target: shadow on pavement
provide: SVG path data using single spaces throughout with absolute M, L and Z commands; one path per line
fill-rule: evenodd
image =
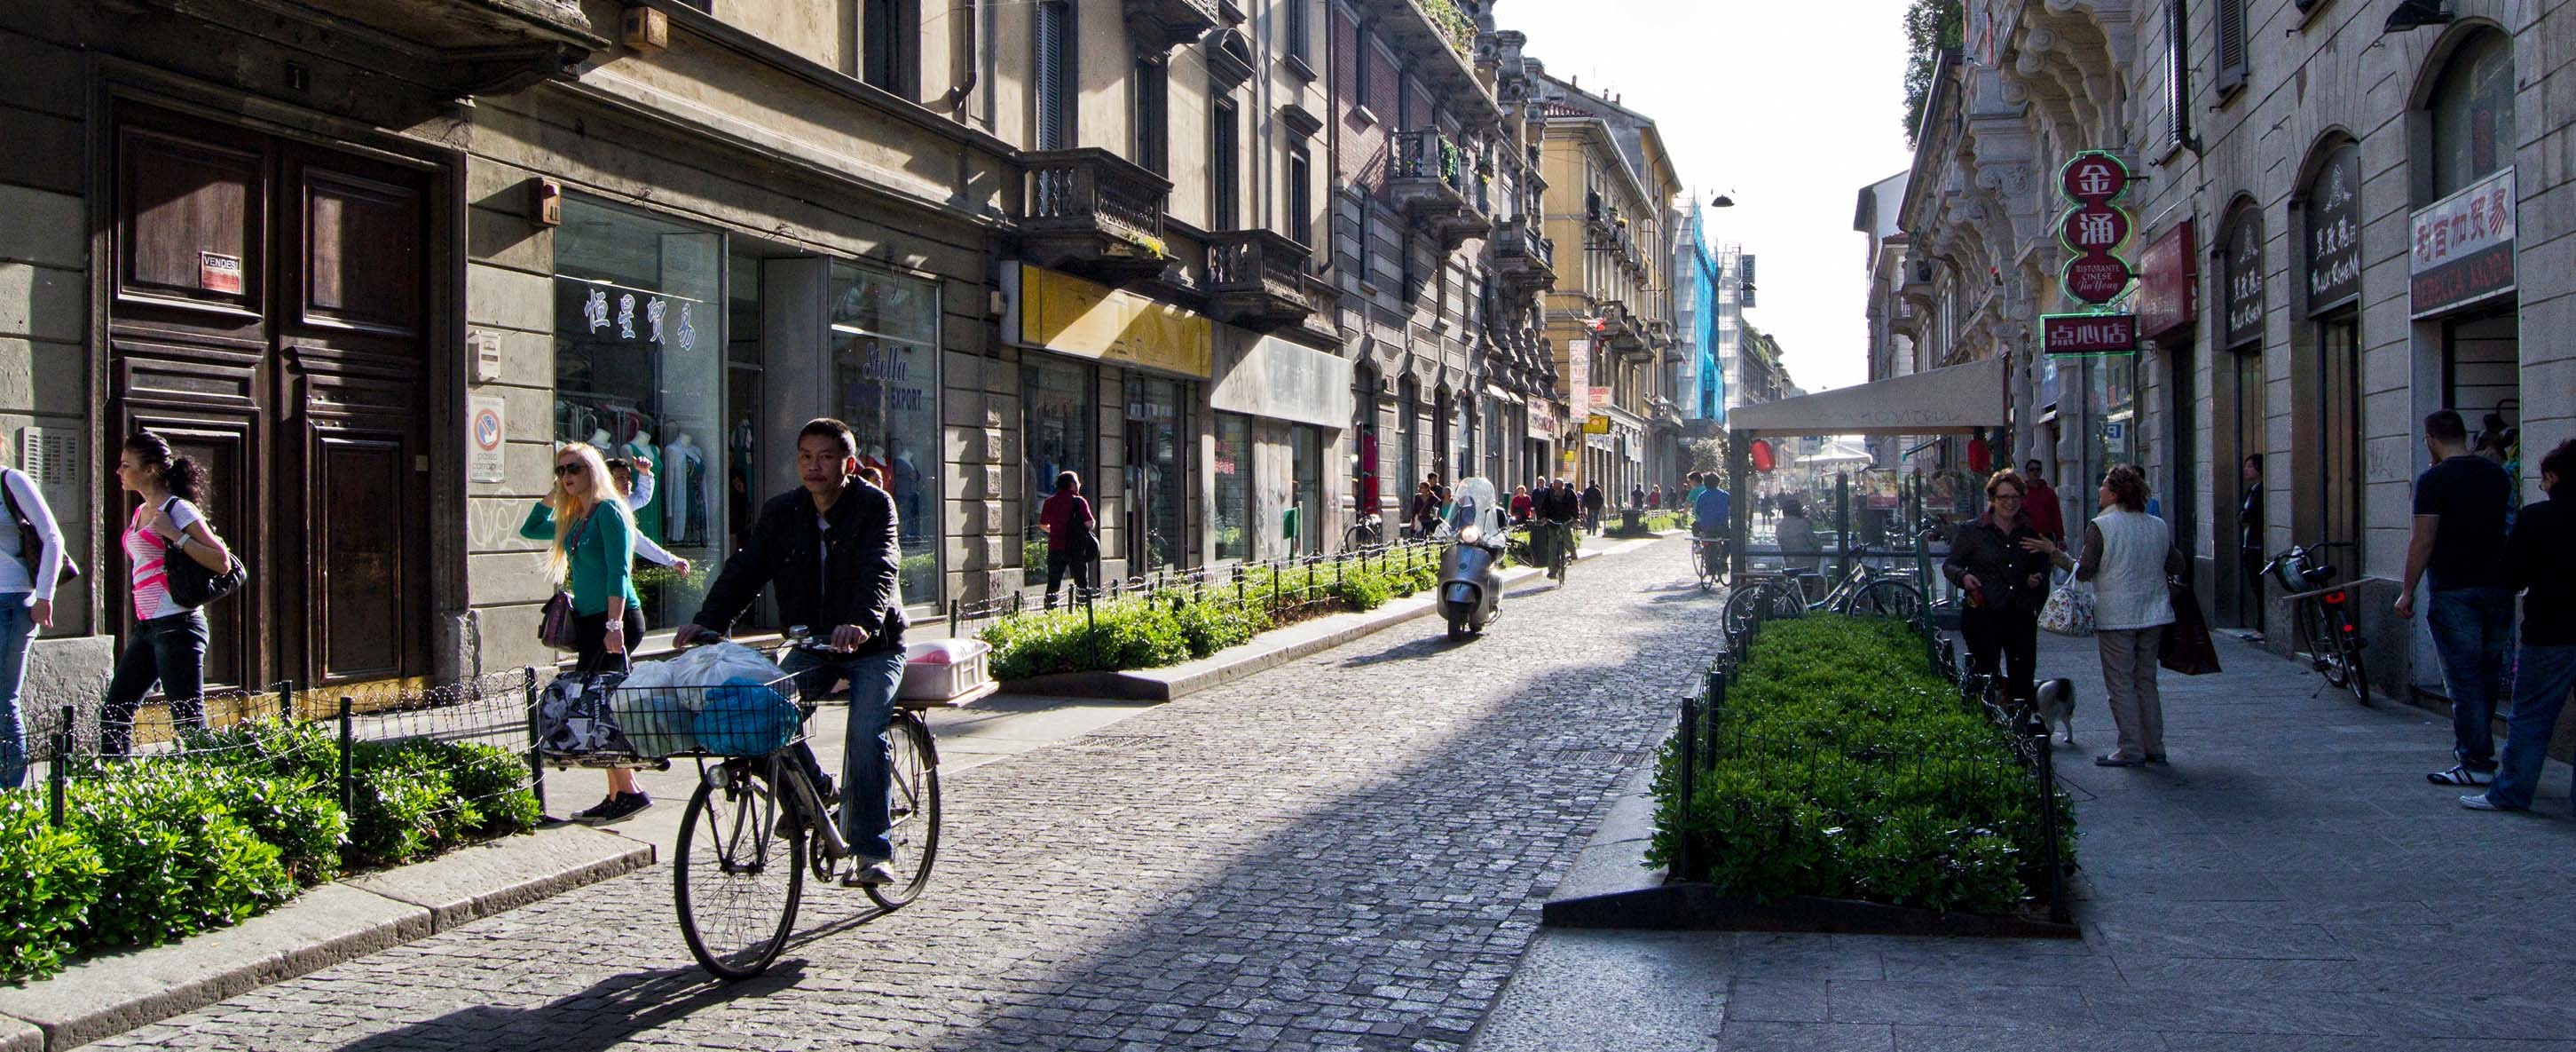
M 499 1048 L 511 1042 L 503 1035 L 536 1032 L 539 1028 L 524 1024 L 543 1023 L 545 1052 L 605 1052 L 633 1037 L 713 1006 L 746 998 L 759 998 L 793 989 L 804 977 L 805 962 L 784 959 L 763 976 L 738 983 L 721 982 L 695 966 L 622 973 L 604 978 L 583 990 L 532 1008 L 479 1005 L 370 1035 L 341 1047 L 342 1052 L 387 1052 L 428 1048 Z

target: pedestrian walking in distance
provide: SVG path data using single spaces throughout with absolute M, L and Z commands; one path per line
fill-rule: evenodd
M 1070 570 L 1074 580 L 1077 600 L 1092 587 L 1091 566 L 1098 553 L 1090 546 L 1095 519 L 1090 503 L 1083 497 L 1078 473 L 1068 470 L 1057 474 L 1054 492 L 1041 504 L 1040 521 L 1048 536 L 1046 608 L 1054 608 L 1064 576 Z
M 30 647 L 39 630 L 53 624 L 52 597 L 66 559 L 66 547 L 59 523 L 31 478 L 14 468 L 0 466 L 0 498 L 4 498 L 12 521 L 0 524 L 0 789 L 17 788 L 23 783 L 27 760 L 20 698 Z
M 2262 479 L 2263 459 L 2261 453 L 2245 456 L 2239 473 L 2244 487 L 2238 514 L 2239 617 L 2248 629 L 2243 638 L 2250 642 L 2263 643 L 2264 528 L 2265 508 Z
M 117 757 L 130 753 L 133 713 L 157 682 L 178 729 L 202 729 L 203 664 L 209 636 L 204 613 L 173 600 L 168 585 L 168 559 L 184 557 L 218 573 L 230 568 L 232 554 L 204 519 L 197 504 L 204 498 L 205 470 L 191 458 L 178 454 L 164 437 L 145 430 L 128 438 L 121 448 L 117 473 L 121 489 L 140 498 L 121 536 L 131 568 L 131 589 L 136 626 L 117 662 L 101 709 L 101 752 Z
M 2096 493 L 2101 514 L 2085 526 L 2081 559 L 2072 559 L 2050 538 L 2035 536 L 2020 542 L 2024 549 L 2038 552 L 2097 588 L 2096 635 L 2108 703 L 2118 734 L 2117 748 L 2095 760 L 2097 765 L 2119 767 L 2166 763 L 2158 678 L 2158 658 L 2164 632 L 2176 620 L 2166 582 L 2186 569 L 2166 521 L 2145 512 L 2148 490 L 2143 473 L 2132 465 L 2117 465 L 2107 472 Z
M 2027 487 L 2025 505 L 2025 513 L 2036 533 L 2062 548 L 2067 544 L 2065 522 L 2058 492 L 2048 483 L 2041 473 L 2042 462 L 2033 458 L 2025 464 Z
M 577 674 L 628 671 L 630 647 L 642 638 L 644 627 L 631 575 L 638 534 L 628 509 L 598 448 L 576 441 L 562 446 L 555 455 L 553 490 L 531 508 L 518 531 L 524 539 L 548 541 L 550 579 L 564 584 L 572 596 Z M 575 821 L 598 825 L 623 820 L 651 806 L 651 799 L 637 783 L 631 769 L 608 768 L 606 797 L 598 804 L 572 816 Z
M 2523 591 L 2524 604 L 2521 641 L 2516 657 L 2515 693 L 2500 768 L 2486 794 L 2462 796 L 2461 804 L 2476 810 L 2517 810 L 2530 808 L 2545 761 L 2549 740 L 2571 692 L 2576 690 L 2576 439 L 2560 443 L 2540 461 L 2541 480 L 2548 499 L 2525 506 L 2513 521 L 2503 560 L 2504 588 Z
M 2021 544 L 2037 537 L 2022 510 L 2028 492 L 2019 473 L 2007 468 L 1992 474 L 1987 483 L 1988 511 L 1958 530 L 1942 570 L 1947 578 L 1965 592 L 1962 631 L 1975 673 L 2001 678 L 2009 698 L 2017 704 L 2029 704 L 2034 694 L 2038 612 L 2045 601 L 2048 557 Z
M 2415 482 L 2412 531 L 2396 613 L 2401 619 L 2414 616 L 2419 581 L 2429 586 L 2428 623 L 2452 707 L 2455 765 L 2426 777 L 2437 785 L 2474 786 L 2488 785 L 2496 769 L 2492 728 L 2496 697 L 2502 688 L 2513 617 L 2511 590 L 2504 586 L 2502 564 L 2508 512 L 2515 482 L 2496 462 L 2470 452 L 2464 421 L 2456 411 L 2443 409 L 2424 418 L 2424 444 L 2434 463 Z

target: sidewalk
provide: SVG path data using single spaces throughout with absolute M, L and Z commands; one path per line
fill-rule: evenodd
M 2041 674 L 2076 680 L 2076 746 L 2057 744 L 2060 775 L 2078 802 L 2082 943 L 1803 935 L 1547 930 L 1532 947 L 1470 1047 L 1488 1052 L 1585 1047 L 1633 1049 L 1948 1049 L 2295 1050 L 2576 1050 L 2576 917 L 2564 897 L 2576 884 L 2576 819 L 2570 819 L 2569 768 L 2552 762 L 2532 814 L 2468 813 L 2423 774 L 2450 765 L 2448 720 L 2385 700 L 2366 710 L 2293 664 L 2227 638 L 2219 643 L 2225 674 L 2198 678 L 2162 676 L 2171 768 L 2104 769 L 2089 762 L 2113 743 L 2091 641 L 2042 636 Z M 1624 800 L 1555 895 L 1589 894 L 1641 878 L 1601 859 L 1636 856 L 1649 802 Z

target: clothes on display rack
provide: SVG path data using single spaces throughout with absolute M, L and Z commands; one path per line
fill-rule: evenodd
M 663 528 L 663 501 L 657 501 L 633 508 L 638 532 L 658 543 L 666 542 L 667 536 Z M 638 429 L 630 440 L 618 448 L 618 455 L 656 466 L 658 474 L 660 451 L 653 446 L 651 432 Z
M 675 543 L 686 545 L 703 545 L 713 501 L 713 476 L 707 469 L 705 451 L 685 432 L 681 432 L 663 451 L 662 471 L 670 477 L 667 491 L 671 496 L 663 511 L 666 530 Z

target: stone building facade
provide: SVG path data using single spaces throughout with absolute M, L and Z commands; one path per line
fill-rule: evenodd
M 2142 463 L 2221 623 L 2286 627 L 2286 607 L 2256 602 L 2239 557 L 2244 457 L 2264 457 L 2264 521 L 2250 539 L 2261 553 L 2322 541 L 2353 545 L 2332 557 L 2358 585 L 2376 688 L 2399 698 L 2441 691 L 2425 628 L 2391 613 L 2411 523 L 2410 481 L 2425 464 L 2419 421 L 2434 408 L 2456 408 L 2519 474 L 2523 499 L 2536 499 L 2538 455 L 2576 432 L 2576 353 L 2548 337 L 2576 319 L 2569 224 L 2576 221 L 2576 110 L 2560 103 L 2576 88 L 2576 3 L 2457 0 L 2437 6 L 2449 19 L 2420 27 L 2392 18 L 2396 5 L 2317 0 L 1971 0 L 1963 49 L 1942 59 L 1899 221 L 1913 248 L 1899 294 L 1915 308 L 1904 331 L 1931 364 L 2012 355 L 2015 459 L 2042 458 L 2056 476 L 2089 479 L 2113 461 Z M 2142 277 L 2121 307 L 2139 314 L 2144 345 L 2138 354 L 2053 363 L 2036 354 L 2033 318 L 2070 307 L 2057 288 L 2056 172 L 2074 152 L 2111 150 L 2140 178 L 2127 200 L 2136 228 L 2126 254 Z
M 419 685 L 554 659 L 535 639 L 546 560 L 514 527 L 547 486 L 554 444 L 582 440 L 657 464 L 658 491 L 637 518 L 696 572 L 643 574 L 649 649 L 690 612 L 762 497 L 788 488 L 794 429 L 818 414 L 850 420 L 902 513 L 903 599 L 931 634 L 953 606 L 1042 583 L 1036 508 L 1062 470 L 1077 471 L 1100 512 L 1106 572 L 1126 577 L 1339 548 L 1361 509 L 1397 511 L 1393 486 L 1362 492 L 1376 470 L 1508 473 L 1552 454 L 1562 415 L 1536 304 L 1553 275 L 1528 202 L 1539 186 L 1524 124 L 1495 94 L 1504 52 L 1484 5 L 1406 0 L 750 0 L 713 6 L 683 0 L 349 0 L 322 8 L 257 0 L 123 0 L 2 10 L 0 208 L 0 432 L 68 525 L 85 578 L 64 587 L 36 650 L 29 709 L 90 703 L 132 618 L 114 529 L 131 506 L 108 470 L 123 434 L 152 427 L 211 467 L 210 518 L 246 558 L 252 586 L 212 611 L 209 687 Z

